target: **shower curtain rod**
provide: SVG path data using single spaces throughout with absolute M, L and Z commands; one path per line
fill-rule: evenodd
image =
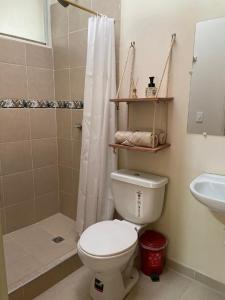
M 97 16 L 104 16 L 100 13 L 95 11 L 88 8 L 82 6 L 73 2 L 74 1 L 66 0 L 59 0 L 57 1 L 63 5 L 64 7 L 65 6 L 71 5 L 77 8 L 85 11 Z M 64 6 L 63 4 L 61 3 L 64 3 Z

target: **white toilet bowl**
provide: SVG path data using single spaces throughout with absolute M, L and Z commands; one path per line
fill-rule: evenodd
M 136 283 L 138 279 L 138 272 L 132 268 L 127 271 L 127 277 L 121 274 L 130 268 L 128 267 L 133 265 L 131 261 L 135 254 L 137 247 L 138 235 L 135 226 L 124 221 L 114 220 L 112 221 L 104 221 L 93 225 L 84 231 L 78 243 L 78 253 L 81 260 L 85 266 L 86 266 L 95 273 L 91 286 L 90 292 L 93 299 L 116 300 L 122 300 Z
M 91 255 L 83 250 L 80 246 L 79 242 L 78 245 L 78 250 L 79 256 L 83 263 L 85 265 L 92 270 L 96 272 L 110 272 L 116 269 L 123 270 L 125 265 L 126 265 L 134 253 L 136 249 L 136 244 L 132 247 L 122 253 L 121 253 L 117 255 L 105 256 L 107 257 L 101 256 L 97 256 Z

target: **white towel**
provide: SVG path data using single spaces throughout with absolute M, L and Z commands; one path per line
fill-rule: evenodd
M 115 143 L 120 144 L 126 145 L 129 146 L 134 146 L 131 141 L 132 140 L 133 132 L 131 131 L 117 131 L 115 135 Z
M 158 136 L 156 133 L 154 136 L 153 132 L 141 132 L 137 131 L 133 133 L 131 142 L 136 146 L 144 147 L 148 147 L 153 148 L 158 146 L 159 142 Z
M 151 147 L 151 148 L 156 147 L 159 145 L 162 145 L 166 143 L 166 134 L 163 130 L 159 129 L 155 129 L 155 134 L 154 136 L 152 129 L 148 132 L 137 131 L 131 132 L 133 131 L 117 131 L 115 135 L 115 143 L 130 146 Z
M 167 137 L 166 132 L 161 129 L 155 129 L 155 133 L 158 137 L 158 141 L 159 145 L 162 145 L 166 143 L 166 141 Z M 150 132 L 153 132 L 153 129 L 150 129 Z

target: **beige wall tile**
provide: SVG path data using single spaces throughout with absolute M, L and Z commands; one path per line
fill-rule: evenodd
M 72 150 L 73 158 L 72 164 L 73 168 L 76 168 L 74 169 L 78 170 L 80 169 L 80 165 L 81 151 L 81 141 L 77 140 L 73 140 L 73 146 Z
M 5 234 L 6 232 L 5 216 L 4 210 L 5 209 L 0 209 L 0 220 L 2 232 L 2 234 Z
M 84 30 L 76 32 L 70 34 L 69 37 L 69 46 L 70 44 L 69 53 L 69 57 L 70 67 L 81 67 L 86 66 L 86 62 L 87 44 L 87 30 Z
M 82 124 L 83 118 L 83 110 L 72 110 L 72 138 L 77 140 L 81 141 L 82 135 L 82 130 L 79 129 L 74 126 L 77 124 Z
M 14 263 L 10 263 L 7 267 L 7 277 L 9 286 L 19 282 L 23 278 L 27 276 L 27 274 L 31 274 L 38 270 L 42 267 L 42 264 L 36 259 L 34 255 L 30 254 L 27 254 L 15 262 Z M 28 300 L 25 296 L 24 299 L 24 300 Z M 33 299 L 28 299 L 31 300 Z
M 59 267 L 59 274 L 61 274 L 62 278 L 64 278 L 78 269 L 82 266 L 82 263 L 79 258 L 78 255 L 75 255 L 67 260 L 62 264 Z
M 60 37 L 53 40 L 53 47 L 54 65 L 54 70 L 67 68 L 69 67 L 69 55 L 68 40 L 68 36 L 63 36 L 65 37 Z
M 34 197 L 34 193 L 33 176 L 32 171 L 28 171 L 30 172 L 19 173 L 11 175 L 8 175 L 3 177 L 4 190 L 4 202 L 5 206 L 10 206 L 14 204 L 16 204 L 20 202 L 25 202 L 33 201 Z
M 32 67 L 28 67 L 28 97 L 32 99 L 39 99 L 39 100 L 43 99 L 47 100 L 48 99 L 54 99 L 54 84 L 53 71 L 45 69 L 41 69 Z
M 29 111 L 25 109 L 15 109 L 12 108 L 8 109 L 4 109 L 0 110 L 0 142 L 10 142 L 15 141 L 28 140 L 30 136 L 29 121 Z
M 57 166 L 50 166 L 52 167 L 48 167 L 37 169 L 34 170 L 34 171 L 35 193 L 36 197 L 41 196 L 45 194 L 58 191 L 58 170 Z
M 34 209 L 34 202 L 29 201 L 27 202 L 19 203 L 19 204 L 9 207 L 5 208 L 6 224 L 6 229 L 8 233 L 16 230 L 34 223 L 35 217 L 34 219 L 35 214 Z
M 76 219 L 77 201 L 74 196 L 73 194 L 67 194 L 63 192 L 61 192 L 60 195 L 60 209 L 63 214 L 75 220 Z
M 9 300 L 25 300 L 24 296 L 24 292 L 23 288 L 21 288 L 17 290 L 9 295 Z
M 68 34 L 68 9 L 66 9 L 57 3 L 51 6 L 51 20 L 52 34 L 53 40 L 58 37 L 65 36 L 69 35 Z
M 31 128 L 31 135 L 32 139 L 48 138 L 55 137 L 57 136 L 56 117 L 56 110 L 54 109 L 32 109 L 30 110 Z
M 3 191 L 3 176 L 0 176 L 0 209 L 4 206 Z
M 23 65 L 25 65 L 25 45 L 23 42 L 15 41 L 12 40 L 7 38 L 0 38 L 0 61 L 3 62 L 14 64 Z
M 4 175 L 31 170 L 32 166 L 31 145 L 30 141 L 24 141 L 20 142 L 4 143 L 0 144 L 0 152 L 2 159 L 2 171 Z
M 87 70 L 83 67 L 81 68 L 74 68 L 70 69 L 70 82 L 71 94 L 71 98 L 80 99 L 78 100 L 83 100 L 84 98 L 85 77 L 85 70 Z
M 68 167 L 63 166 L 59 166 L 59 185 L 60 191 L 62 191 L 68 194 L 72 194 L 73 190 L 73 169 Z
M 82 264 L 78 256 L 79 255 L 75 255 L 49 271 L 45 273 L 39 277 L 28 284 L 26 286 L 24 290 L 24 296 L 23 300 L 29 300 L 33 299 L 40 294 L 47 290 L 58 282 L 62 280 L 76 270 L 82 266 Z M 66 297 L 65 300 L 67 300 Z M 11 299 L 14 300 L 16 299 Z
M 60 139 L 62 138 L 58 139 L 58 160 L 60 165 L 63 165 L 68 167 L 72 167 L 72 158 L 73 154 L 72 153 L 73 149 L 72 148 L 73 144 L 72 140 L 66 139 Z
M 70 98 L 70 82 L 69 69 L 62 69 L 64 70 L 59 70 L 55 71 L 54 76 L 55 74 L 55 98 L 58 100 L 69 100 Z
M 32 146 L 33 162 L 33 166 L 34 168 L 38 168 L 45 167 L 51 165 L 56 165 L 58 161 L 57 154 L 57 142 L 56 138 L 52 138 L 50 139 L 42 139 L 32 140 Z
M 71 110 L 65 109 L 60 109 L 56 111 L 57 127 L 57 134 L 58 138 L 64 138 L 69 139 L 71 138 L 72 130 L 72 114 Z
M 59 201 L 58 192 L 53 192 L 51 193 L 45 194 L 35 199 L 36 217 L 36 221 L 40 221 L 41 220 L 49 217 L 59 212 Z
M 69 9 L 69 31 L 72 32 L 77 30 L 82 29 L 88 28 L 88 18 L 92 15 L 85 12 L 81 10 L 77 9 L 77 10 L 70 6 Z M 78 4 L 88 8 L 91 8 L 91 0 L 78 0 L 77 2 Z
M 0 63 L 0 98 L 13 98 L 17 99 L 22 98 L 26 98 L 27 96 L 27 86 L 26 67 L 24 66 L 12 65 L 4 63 Z
M 75 197 L 76 200 L 78 195 L 79 179 L 79 170 L 77 170 L 73 169 L 73 193 Z
M 38 67 L 42 68 L 53 69 L 53 57 L 52 48 L 49 48 L 45 46 L 39 46 L 26 43 L 26 55 L 27 65 L 29 66 Z
M 122 0 L 106 0 L 108 1 L 102 0 L 92 0 L 92 3 L 93 9 L 99 12 L 117 20 L 120 19 L 121 11 L 120 5 L 121 1 Z

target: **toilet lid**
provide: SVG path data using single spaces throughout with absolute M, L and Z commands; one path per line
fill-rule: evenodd
M 122 221 L 116 220 L 111 221 L 104 221 L 93 225 L 86 229 L 82 234 L 79 241 L 79 244 L 82 249 L 89 254 L 95 256 L 110 256 L 114 255 L 119 254 L 127 250 L 134 245 L 137 241 L 138 236 L 136 230 L 126 223 Z

